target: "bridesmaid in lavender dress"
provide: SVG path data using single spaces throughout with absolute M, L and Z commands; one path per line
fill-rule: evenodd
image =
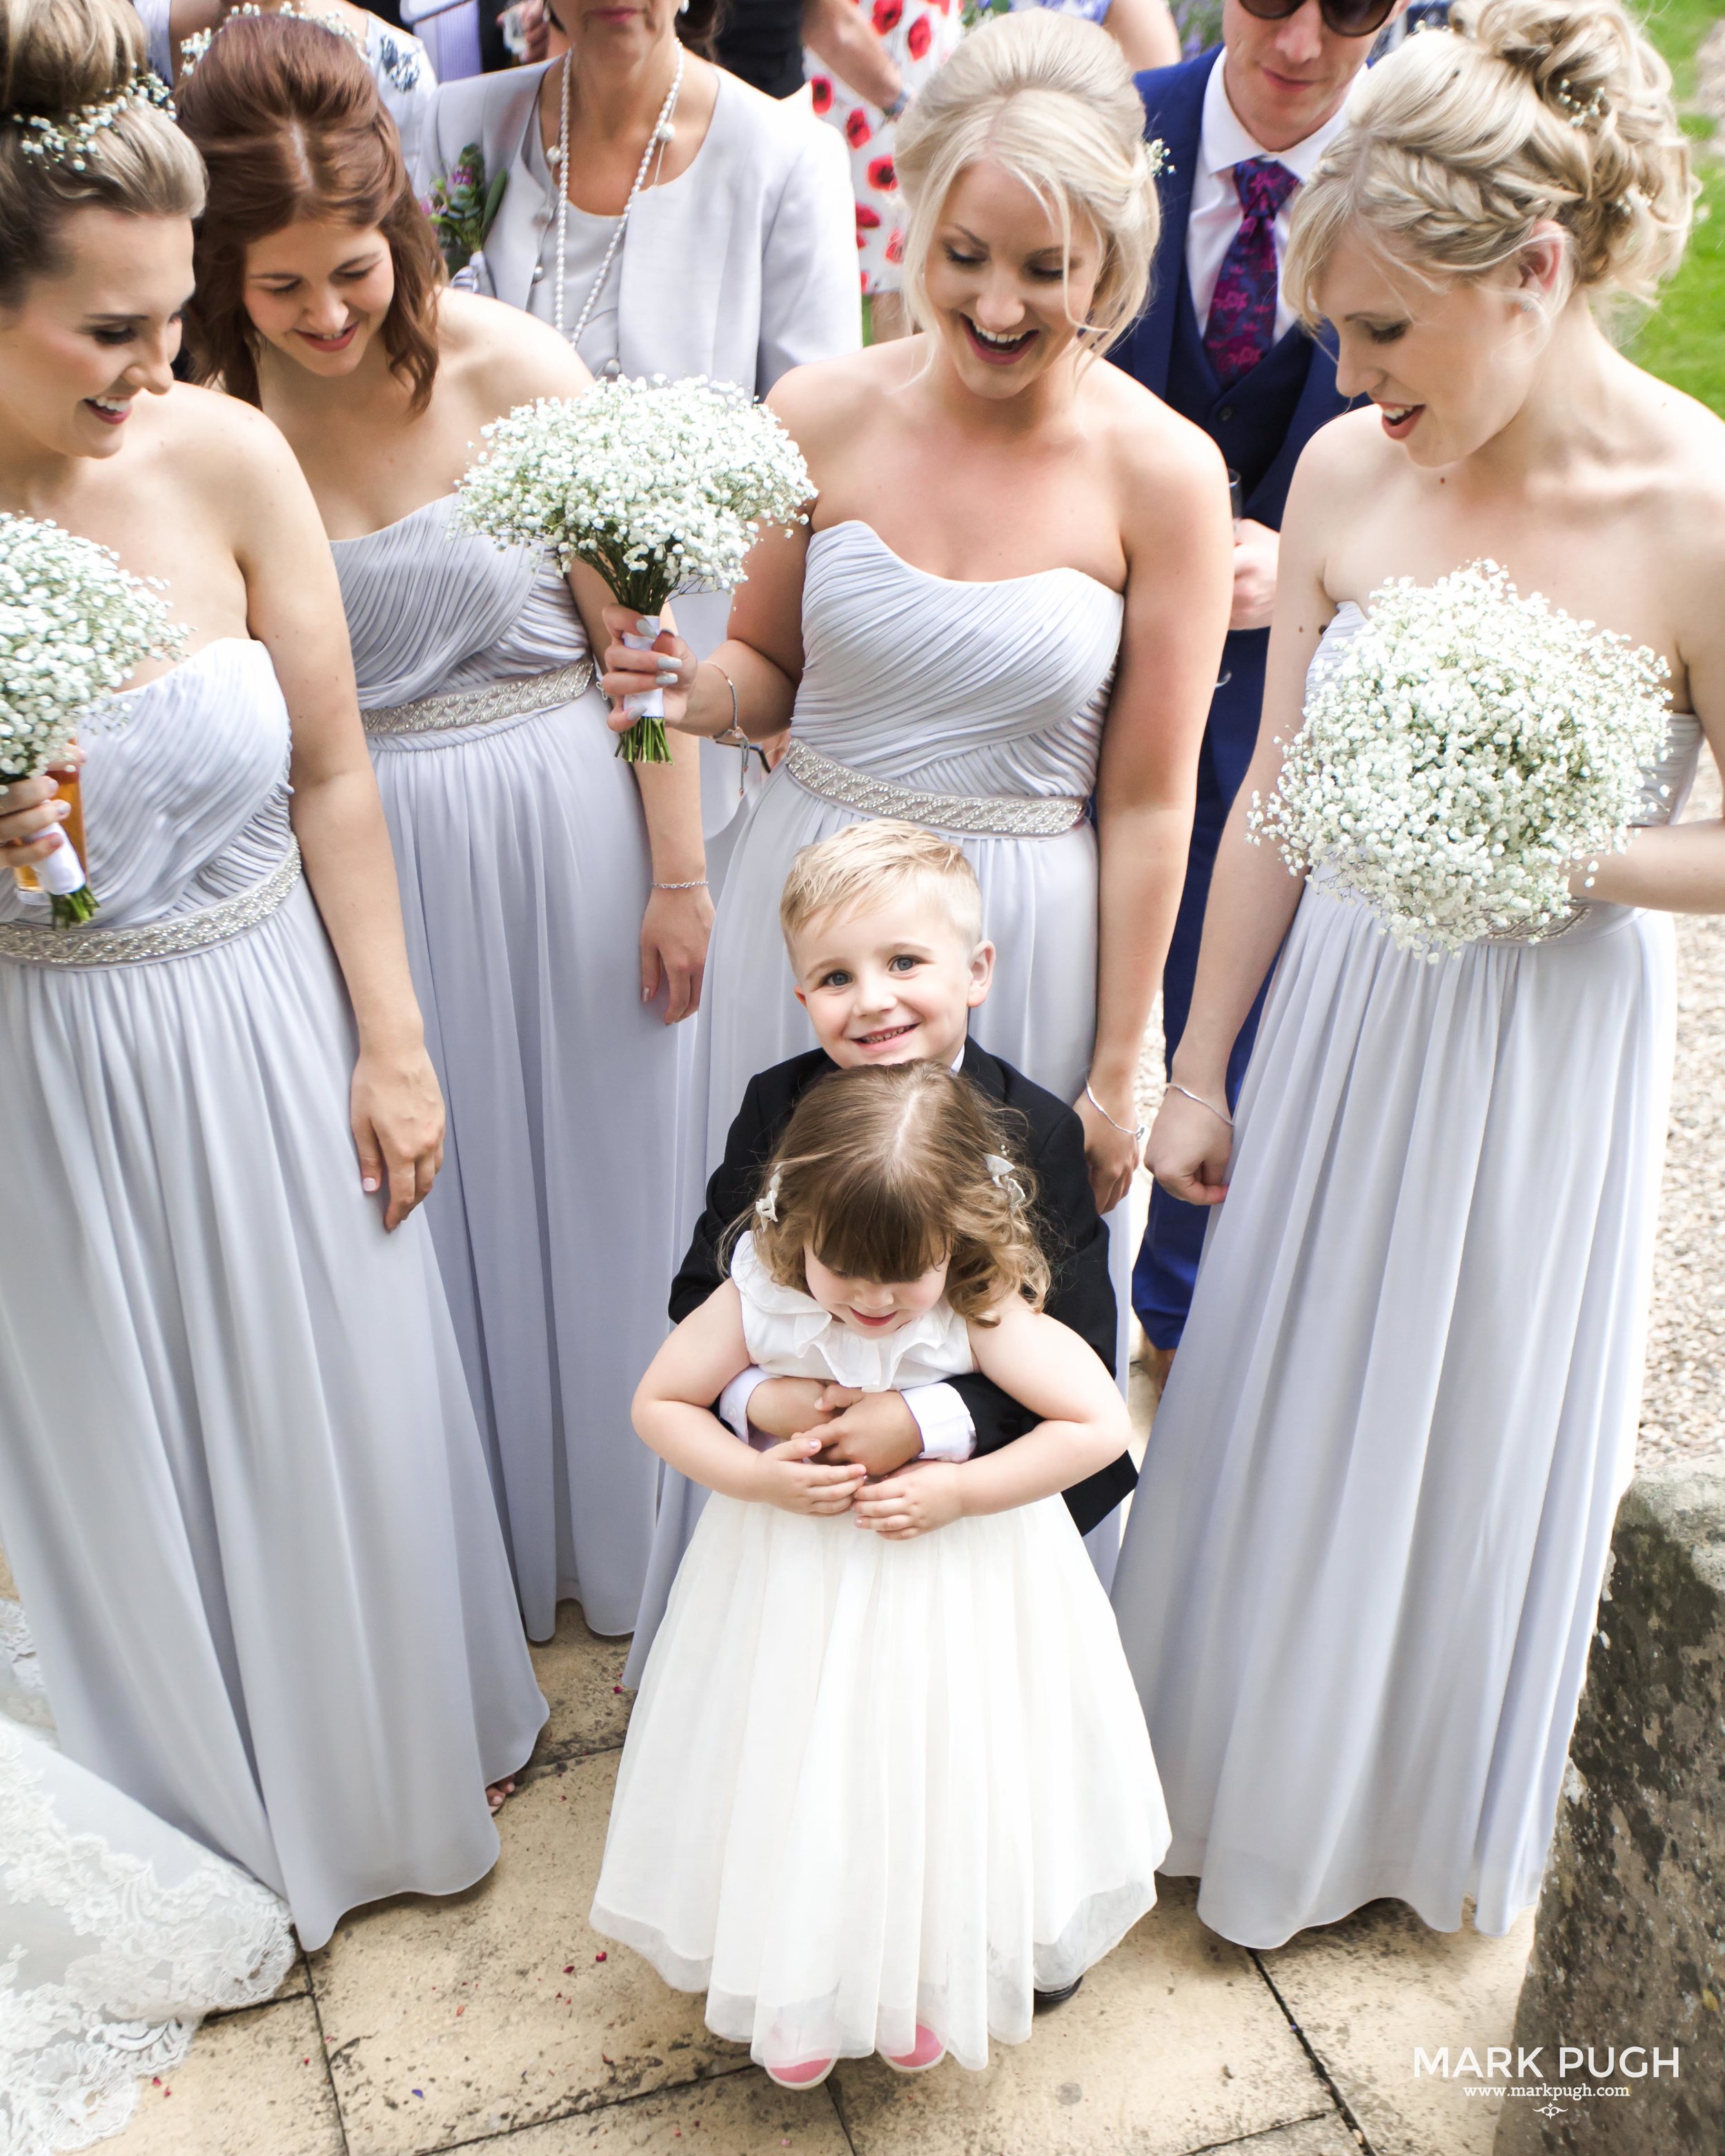
M 440 265 L 362 67 L 341 41 L 308 24 L 269 18 L 232 22 L 183 89 L 182 121 L 207 157 L 212 198 L 200 230 L 194 339 L 203 370 L 261 403 L 299 454 L 333 543 L 377 769 L 396 852 L 414 975 L 449 1111 L 449 1162 L 429 1216 L 531 1636 L 549 1636 L 559 1599 L 576 1598 L 594 1631 L 627 1633 L 639 1601 L 653 1520 L 654 1464 L 632 1434 L 630 1398 L 665 1333 L 664 1287 L 673 1265 L 679 1020 L 696 1008 L 709 922 L 693 743 L 668 767 L 619 761 L 593 676 L 588 632 L 606 596 L 589 572 L 565 579 L 547 556 L 451 535 L 452 490 L 489 421 L 534 397 L 580 394 L 590 377 L 553 331 L 500 302 L 440 289 Z
M 496 1859 L 485 1785 L 524 1762 L 542 1718 L 419 1200 L 435 1175 L 444 1116 L 409 980 L 385 829 L 361 733 L 337 593 L 309 494 L 278 435 L 253 413 L 172 379 L 203 178 L 184 138 L 127 89 L 142 33 L 122 0 L 52 0 L 18 16 L 7 61 L 17 109 L 54 121 L 119 98 L 78 167 L 23 153 L 16 121 L 0 123 L 0 187 L 10 249 L 0 283 L 0 511 L 48 518 L 113 549 L 132 573 L 162 578 L 191 650 L 117 696 L 85 730 L 85 861 L 100 911 L 86 928 L 57 928 L 8 871 L 42 856 L 54 782 L 15 782 L 0 801 L 0 1090 L 8 1132 L 0 1186 L 0 1519 L 67 1757 L 285 1895 L 306 1948 L 322 1945 L 346 1910 L 386 1895 L 465 1889 Z
M 905 283 L 923 334 L 791 372 L 768 398 L 799 443 L 818 490 L 808 527 L 761 542 L 732 612 L 731 638 L 708 662 L 665 637 L 685 688 L 669 704 L 693 732 L 791 731 L 789 747 L 739 835 L 721 897 L 701 1039 L 706 1060 L 706 1144 L 696 1174 L 716 1163 L 751 1075 L 814 1044 L 793 988 L 777 919 L 778 894 L 798 849 L 866 814 L 899 816 L 955 834 L 975 863 L 997 960 L 993 991 L 977 1015 L 978 1040 L 1076 1107 L 1100 1210 L 1112 1210 L 1121 1312 L 1129 1258 L 1122 1206 L 1137 1159 L 1133 1079 L 1184 868 L 1199 732 L 1226 624 L 1230 531 L 1222 465 L 1204 438 L 1101 357 L 1142 304 L 1157 223 L 1140 102 L 1117 49 L 1095 28 L 1040 10 L 988 23 L 966 40 L 900 126 L 900 172 L 911 203 Z M 687 1485 L 667 1476 L 652 1579 L 660 1593 L 685 1533 Z M 605 686 L 616 694 L 649 662 L 613 645 Z M 1111 1576 L 1112 1521 L 1092 1532 L 1099 1569 Z M 1042 194 L 1051 162 L 1062 173 L 1059 206 Z

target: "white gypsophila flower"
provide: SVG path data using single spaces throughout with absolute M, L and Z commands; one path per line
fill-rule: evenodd
M 1384 583 L 1368 600 L 1364 626 L 1332 658 L 1322 654 L 1309 678 L 1302 730 L 1286 750 L 1280 780 L 1267 803 L 1255 795 L 1246 823 L 1255 841 L 1269 835 L 1296 870 L 1323 867 L 1328 880 L 1374 907 L 1398 944 L 1432 959 L 1486 936 L 1538 937 L 1569 916 L 1568 879 L 1577 864 L 1623 848 L 1644 801 L 1645 775 L 1662 755 L 1669 718 L 1666 663 L 1647 649 L 1553 608 L 1537 593 L 1522 598 L 1497 564 L 1482 560 L 1423 587 L 1405 578 Z
M 154 580 L 147 583 L 123 570 L 112 551 L 49 523 L 0 511 L 0 783 L 37 774 L 62 759 L 84 714 L 120 686 L 146 657 L 176 654 L 182 642 Z
M 733 587 L 742 581 L 744 559 L 762 524 L 798 522 L 814 490 L 801 454 L 775 415 L 738 388 L 700 377 L 672 383 L 659 375 L 649 380 L 601 380 L 578 398 L 540 400 L 484 429 L 488 450 L 459 482 L 456 528 L 486 535 L 500 544 L 551 547 L 565 570 L 578 560 L 598 570 L 621 603 L 652 613 L 680 591 Z

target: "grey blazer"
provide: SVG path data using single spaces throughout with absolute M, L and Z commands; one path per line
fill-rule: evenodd
M 621 251 L 619 362 L 625 375 L 707 376 L 762 394 L 791 367 L 858 349 L 861 329 L 854 201 L 845 145 L 836 131 L 723 72 L 709 132 L 687 172 L 639 197 Z M 484 251 L 490 290 L 499 300 L 526 308 L 554 214 L 556 202 L 528 167 L 524 154 L 544 64 L 445 83 L 436 90 L 422 124 L 417 182 L 422 194 L 477 141 L 490 173 L 508 170 L 508 187 Z

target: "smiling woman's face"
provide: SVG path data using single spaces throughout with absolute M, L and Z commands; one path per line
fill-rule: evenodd
M 387 237 L 377 228 L 303 218 L 251 244 L 247 249 L 243 293 L 246 311 L 259 337 L 296 365 L 321 377 L 336 379 L 354 372 L 387 316 L 396 291 L 393 262 Z
M 999 400 L 1018 394 L 1043 376 L 1076 343 L 1077 323 L 1086 320 L 1101 268 L 1101 250 L 1094 230 L 1080 219 L 1066 247 L 1057 216 L 1015 175 L 986 158 L 967 167 L 952 185 L 930 245 L 923 280 L 937 336 L 964 385 L 977 395 Z
M 15 305 L 0 311 L 0 428 L 15 440 L 34 443 L 55 454 L 105 458 L 121 449 L 138 393 L 162 393 L 172 385 L 172 362 L 180 346 L 180 315 L 192 292 L 193 233 L 189 218 L 136 215 L 94 206 L 70 212 L 59 231 L 59 268 L 31 280 Z
M 1380 410 L 1385 431 L 1421 468 L 1441 468 L 1474 453 L 1510 424 L 1532 392 L 1549 339 L 1548 311 L 1561 303 L 1561 249 L 1536 249 L 1527 257 L 1479 274 L 1433 281 L 1393 262 L 1364 235 L 1350 232 L 1338 240 L 1314 294 L 1338 338 L 1337 385 L 1344 397 L 1368 397 Z

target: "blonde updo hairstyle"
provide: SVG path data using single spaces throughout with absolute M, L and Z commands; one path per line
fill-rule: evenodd
M 1081 333 L 1089 348 L 1105 352 L 1128 328 L 1144 305 L 1160 222 L 1153 169 L 1143 138 L 1144 110 L 1117 43 L 1095 25 L 1040 8 L 990 19 L 964 40 L 898 124 L 895 167 L 909 208 L 903 262 L 904 290 L 911 316 L 925 331 L 933 326 L 925 271 L 933 234 L 955 181 L 973 163 L 989 158 L 1012 173 L 1058 218 L 1066 244 L 1081 223 L 1092 227 L 1102 252 L 1097 284 Z
M 1672 105 L 1671 72 L 1616 0 L 1457 0 L 1448 31 L 1422 32 L 1367 73 L 1349 104 L 1349 122 L 1296 198 L 1284 275 L 1287 295 L 1310 325 L 1322 317 L 1316 290 L 1340 238 L 1360 227 L 1395 259 L 1425 275 L 1471 276 L 1515 259 L 1543 220 L 1558 223 L 1567 237 L 1572 288 L 1649 301 L 1680 262 L 1689 230 L 1693 192 L 1687 149 Z
M 63 126 L 85 109 L 122 95 L 146 68 L 146 42 L 143 26 L 130 0 L 0 0 L 0 305 L 16 305 L 30 280 L 60 267 L 60 228 L 72 211 L 90 204 L 140 216 L 193 217 L 203 206 L 203 169 L 197 152 L 166 114 L 139 99 L 128 102 L 91 137 L 80 171 L 64 157 L 27 153 L 29 120 L 39 117 Z

